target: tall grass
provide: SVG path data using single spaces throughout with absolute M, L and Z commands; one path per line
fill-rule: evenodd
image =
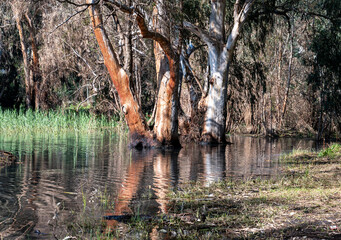
M 111 119 L 111 120 L 104 116 L 98 116 L 85 112 L 66 111 L 60 110 L 45 111 L 19 110 L 20 111 L 12 110 L 4 110 L 0 108 L 0 132 L 4 133 L 35 132 L 65 132 L 69 131 L 86 132 L 108 130 L 115 130 L 126 131 L 126 127 L 124 122 L 117 119 Z

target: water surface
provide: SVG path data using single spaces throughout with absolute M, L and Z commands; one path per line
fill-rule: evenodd
M 243 137 L 231 137 L 232 145 L 212 147 L 189 144 L 176 151 L 145 150 L 141 151 L 128 149 L 128 140 L 115 134 L 101 133 L 88 134 L 30 135 L 0 136 L 0 149 L 12 152 L 19 157 L 19 163 L 0 170 L 0 238 L 13 239 L 20 237 L 43 239 L 64 238 L 67 234 L 67 226 L 78 214 L 87 211 L 94 211 L 89 214 L 104 214 L 96 211 L 96 205 L 100 196 L 111 195 L 116 199 L 113 214 L 146 214 L 150 215 L 167 212 L 167 192 L 171 189 L 177 189 L 179 184 L 191 181 L 201 181 L 208 185 L 213 182 L 229 178 L 247 179 L 251 177 L 260 177 L 267 178 L 280 175 L 280 155 L 298 148 L 303 149 L 315 149 L 315 143 L 311 140 L 284 138 L 286 139 L 269 140 L 261 138 Z

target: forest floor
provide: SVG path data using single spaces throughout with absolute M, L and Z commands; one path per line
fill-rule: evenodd
M 341 145 L 333 144 L 328 148 L 316 153 L 311 152 L 297 151 L 283 157 L 282 175 L 276 178 L 262 179 L 258 178 L 246 180 L 226 180 L 206 186 L 201 183 L 188 183 L 173 191 L 169 195 L 168 214 L 154 217 L 136 216 L 119 222 L 114 231 L 104 234 L 102 231 L 102 238 L 147 239 L 341 239 Z

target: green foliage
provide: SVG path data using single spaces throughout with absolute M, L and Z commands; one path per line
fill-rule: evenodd
M 322 122 L 324 126 L 319 125 L 319 129 L 328 128 L 331 122 L 336 122 L 336 128 L 341 129 L 341 90 L 341 60 L 341 34 L 340 1 L 336 1 L 315 1 L 317 9 L 312 9 L 322 15 L 314 18 L 314 24 L 312 28 L 314 34 L 311 41 L 310 48 L 314 56 L 304 60 L 305 66 L 312 66 L 313 70 L 307 79 L 308 83 L 318 95 L 316 99 L 315 105 L 319 112 L 320 124 Z M 334 132 L 336 130 L 328 130 Z
M 339 154 L 341 154 L 341 145 L 337 143 L 335 143 L 333 144 L 327 148 L 320 151 L 318 154 L 319 157 L 333 157 Z

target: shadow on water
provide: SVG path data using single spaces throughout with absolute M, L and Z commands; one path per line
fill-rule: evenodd
M 93 203 L 96 196 L 105 193 L 109 193 L 115 198 L 113 210 L 105 213 L 98 212 L 98 220 L 104 215 L 144 214 L 151 215 L 161 213 L 167 213 L 167 194 L 170 189 L 175 189 L 182 183 L 186 183 L 190 181 L 200 181 L 206 184 L 228 178 L 272 177 L 280 174 L 279 169 L 280 163 L 279 156 L 298 148 L 303 149 L 314 149 L 314 141 L 308 140 L 288 139 L 267 140 L 262 138 L 240 137 L 231 137 L 232 145 L 211 147 L 189 144 L 176 151 L 145 150 L 141 151 L 128 149 L 128 139 L 112 134 L 100 134 L 83 135 L 32 135 L 0 136 L 0 149 L 16 153 L 20 162 L 15 165 L 0 170 L 0 238 L 13 239 L 24 236 L 43 239 L 52 237 L 63 238 L 67 233 L 67 224 L 73 221 L 78 212 L 91 211 L 86 209 Z M 108 225 L 114 226 L 117 222 L 108 220 Z

